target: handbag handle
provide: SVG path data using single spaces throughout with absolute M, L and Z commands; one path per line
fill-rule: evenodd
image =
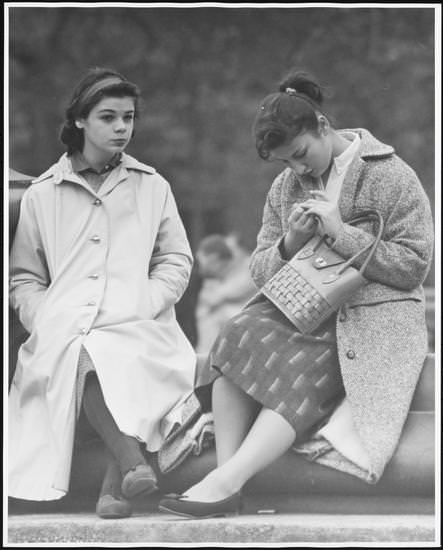
M 378 222 L 378 231 L 376 236 L 372 242 L 367 245 L 344 263 L 340 266 L 335 275 L 339 275 L 357 259 L 362 254 L 371 248 L 370 252 L 359 270 L 362 276 L 369 262 L 372 258 L 379 243 L 380 242 L 384 227 L 384 222 L 380 213 L 376 210 L 367 209 L 360 212 L 350 220 L 347 223 L 351 225 L 355 225 L 358 223 L 372 219 L 376 219 Z

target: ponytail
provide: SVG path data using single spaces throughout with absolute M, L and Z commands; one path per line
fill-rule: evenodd
M 264 159 L 268 158 L 272 150 L 290 141 L 304 131 L 318 132 L 318 114 L 323 114 L 322 108 L 323 98 L 322 87 L 312 76 L 303 71 L 295 71 L 290 73 L 280 82 L 277 92 L 265 97 L 258 109 L 253 128 L 256 146 L 259 156 Z

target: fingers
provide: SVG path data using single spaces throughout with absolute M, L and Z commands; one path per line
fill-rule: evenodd
M 295 221 L 299 219 L 303 214 L 304 213 L 304 209 L 298 204 L 295 204 L 292 208 L 289 218 L 291 221 Z
M 328 202 L 310 199 L 300 204 L 304 211 L 305 215 L 314 215 L 320 217 L 320 218 L 326 216 L 331 210 L 332 204 Z
M 314 197 L 314 199 L 326 201 L 327 201 L 331 200 L 327 196 L 325 191 L 317 190 L 312 190 L 308 192 L 310 193 L 310 195 Z
M 306 223 L 308 217 L 305 212 L 305 210 L 298 205 L 297 206 L 293 208 L 288 220 L 290 224 L 303 225 Z
M 295 228 L 303 229 L 304 231 L 313 229 L 317 225 L 317 221 L 316 217 L 310 214 L 305 211 L 301 210 L 300 212 L 296 212 L 293 217 L 292 214 L 289 219 L 289 223 Z
M 322 201 L 314 199 L 309 199 L 302 203 L 300 203 L 300 207 L 304 210 L 317 206 L 325 206 L 326 201 Z
M 308 231 L 313 230 L 316 226 L 318 222 L 317 218 L 313 215 L 306 215 L 304 220 L 303 223 L 303 227 L 305 231 Z
M 304 209 L 304 216 L 311 219 L 317 219 L 315 220 L 321 219 L 323 215 L 323 211 L 316 205 L 311 205 L 313 206 L 305 206 Z

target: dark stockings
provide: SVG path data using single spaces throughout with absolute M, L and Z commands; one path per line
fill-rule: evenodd
M 119 467 L 113 456 L 107 450 L 107 466 L 100 493 L 100 497 L 104 495 L 112 495 L 116 497 L 121 497 L 121 493 L 122 475 Z
M 102 391 L 96 373 L 91 373 L 87 375 L 83 396 L 83 408 L 90 424 L 98 433 L 103 440 L 106 446 L 114 458 L 123 476 L 130 470 L 141 464 L 146 463 L 139 444 L 136 438 L 123 434 L 119 429 L 105 403 Z M 111 476 L 112 470 L 109 474 L 112 479 L 116 476 Z

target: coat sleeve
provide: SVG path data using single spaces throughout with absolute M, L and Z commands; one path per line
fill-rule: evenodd
M 257 245 L 251 257 L 250 270 L 252 278 L 256 285 L 260 288 L 282 267 L 286 264 L 286 260 L 282 257 L 280 249 L 280 243 L 284 234 L 283 230 L 281 217 L 279 213 L 280 209 L 277 205 L 278 196 L 279 196 L 285 173 L 284 172 L 275 179 L 267 196 L 263 212 L 262 225 L 257 237 Z
M 193 259 L 191 250 L 182 221 L 169 185 L 166 181 L 166 194 L 159 228 L 156 238 L 154 248 L 149 267 L 149 276 L 150 294 L 153 306 L 153 313 L 154 317 L 171 306 L 175 305 L 182 296 L 188 284 L 193 263 Z
M 31 186 L 24 194 L 21 201 L 19 219 L 10 255 L 10 305 L 16 311 L 21 322 L 25 329 L 30 333 L 32 332 L 37 314 L 44 299 L 46 291 L 50 283 L 50 276 L 33 201 L 33 189 Z
M 398 159 L 397 166 L 398 170 L 394 172 L 394 180 L 390 183 L 387 178 L 380 177 L 376 183 L 380 189 L 376 206 L 384 215 L 384 233 L 378 246 L 364 273 L 367 279 L 393 287 L 406 290 L 410 290 L 422 284 L 429 270 L 433 247 L 433 228 L 431 207 L 425 192 L 413 170 Z M 355 226 L 344 224 L 333 245 L 334 249 L 344 257 L 349 258 L 373 240 L 373 235 Z M 365 252 L 353 265 L 360 267 L 367 255 Z

